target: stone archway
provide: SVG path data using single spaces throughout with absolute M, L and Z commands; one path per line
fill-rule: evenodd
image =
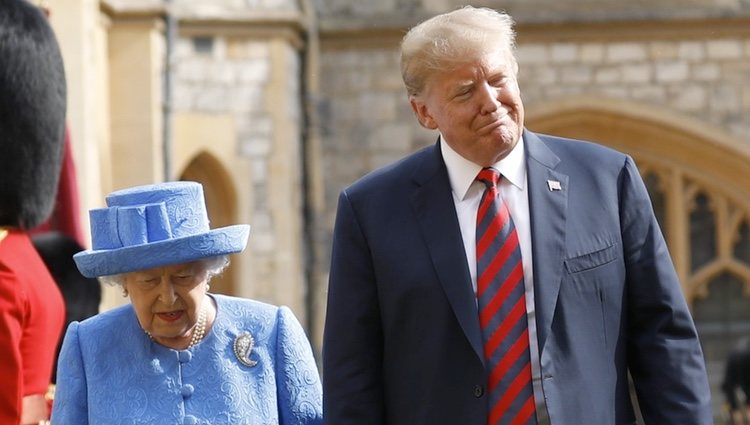
M 237 224 L 237 205 L 236 194 L 230 177 L 220 162 L 210 154 L 204 151 L 198 153 L 190 160 L 185 168 L 181 173 L 179 179 L 184 180 L 197 181 L 203 185 L 207 211 L 210 221 L 211 228 L 216 228 Z M 231 295 L 236 295 L 236 275 L 234 267 L 229 267 L 222 275 L 214 278 L 211 283 L 211 292 Z M 229 260 L 234 261 L 233 254 Z

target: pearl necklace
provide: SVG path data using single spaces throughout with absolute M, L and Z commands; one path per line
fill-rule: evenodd
M 199 314 L 199 316 L 191 337 L 190 341 L 187 347 L 187 349 L 191 348 L 201 341 L 205 335 L 207 320 L 207 314 L 205 305 L 203 305 Z

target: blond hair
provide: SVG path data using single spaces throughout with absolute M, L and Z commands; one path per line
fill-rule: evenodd
M 510 15 L 487 8 L 476 8 L 469 5 L 450 12 L 435 16 L 413 27 L 403 38 L 401 44 L 401 73 L 408 95 L 418 95 L 424 90 L 427 79 L 436 71 L 448 71 L 470 60 L 475 59 L 485 53 L 502 49 L 508 52 L 511 59 L 515 62 L 514 52 L 515 46 L 515 32 L 513 28 L 514 22 Z

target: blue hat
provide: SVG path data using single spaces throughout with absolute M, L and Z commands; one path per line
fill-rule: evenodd
M 114 192 L 106 197 L 107 208 L 92 209 L 90 213 L 92 249 L 80 252 L 73 257 L 81 273 L 87 277 L 96 277 L 130 272 L 168 265 L 189 262 L 209 257 L 240 252 L 245 248 L 249 234 L 250 225 L 235 225 L 210 230 L 202 187 L 199 183 L 180 181 L 134 187 Z

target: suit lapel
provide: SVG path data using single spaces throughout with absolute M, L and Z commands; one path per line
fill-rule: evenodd
M 411 200 L 421 231 L 438 277 L 456 317 L 467 338 L 481 361 L 483 361 L 481 336 L 477 309 L 459 226 L 452 197 L 451 188 L 446 168 L 442 158 L 438 143 L 432 148 L 425 151 L 425 157 L 415 173 L 414 178 L 416 185 Z
M 534 292 L 536 312 L 536 323 L 540 353 L 543 349 L 550 330 L 561 282 L 566 231 L 566 216 L 568 197 L 568 176 L 553 170 L 560 160 L 536 134 L 524 130 L 524 140 L 527 156 L 527 172 L 534 274 Z M 560 182 L 558 191 L 555 182 Z

